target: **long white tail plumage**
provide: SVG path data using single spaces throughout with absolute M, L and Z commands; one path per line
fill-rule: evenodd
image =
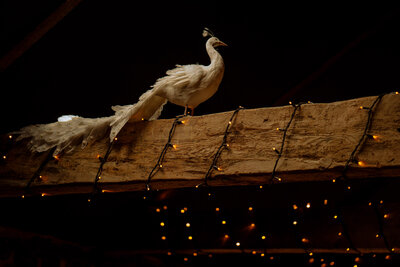
M 168 100 L 154 94 L 154 88 L 144 93 L 136 104 L 121 106 L 113 106 L 112 108 L 116 113 L 110 117 L 94 118 L 86 118 L 75 116 L 68 121 L 58 122 L 47 124 L 35 125 L 27 126 L 11 134 L 19 134 L 17 140 L 29 138 L 28 147 L 33 152 L 43 152 L 55 148 L 53 155 L 57 155 L 61 153 L 67 153 L 79 146 L 83 149 L 89 144 L 101 139 L 109 132 L 110 142 L 117 136 L 120 131 L 128 121 L 133 122 L 143 120 L 141 119 L 152 120 L 157 119 L 160 115 L 164 105 Z

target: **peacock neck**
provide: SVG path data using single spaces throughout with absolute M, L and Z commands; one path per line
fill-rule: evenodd
M 223 68 L 224 66 L 223 60 L 221 55 L 218 52 L 210 43 L 211 42 L 207 42 L 206 45 L 206 49 L 209 56 L 211 62 L 209 66 L 211 68 Z

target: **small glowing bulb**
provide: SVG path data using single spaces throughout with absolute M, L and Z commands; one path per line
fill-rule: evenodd
M 260 256 L 263 257 L 266 255 L 263 253 L 261 253 Z
M 263 234 L 261 237 L 262 240 L 265 240 L 266 238 L 265 234 L 264 236 Z
M 182 214 L 186 212 L 184 211 L 186 210 L 182 209 L 180 211 Z
M 324 201 L 324 205 L 327 205 L 328 204 L 328 200 L 326 198 Z
M 101 191 L 102 193 L 106 192 L 104 189 Z
M 260 185 L 259 188 L 262 189 L 263 187 L 264 186 Z
M 383 200 L 379 200 L 381 201 L 378 203 L 383 204 Z
M 101 157 L 100 154 L 97 154 L 96 157 L 98 159 Z
M 53 155 L 54 159 L 59 160 L 60 159 L 58 155 L 54 155 L 54 157 Z
M 291 105 L 293 104 L 292 101 L 287 102 Z
M 255 226 L 254 222 L 253 224 L 252 222 L 250 225 L 251 228 L 254 228 Z
M 390 260 L 391 259 L 390 255 L 386 255 L 385 258 L 386 260 Z
M 189 222 L 187 224 L 186 222 L 186 227 L 190 227 L 191 226 Z
M 222 168 L 221 167 L 217 167 L 218 172 L 219 171 L 222 171 Z
M 22 195 L 21 198 L 24 199 L 25 197 L 26 196 Z
M 230 238 L 229 237 L 229 235 L 225 234 L 224 237 L 226 239 Z
M 162 236 L 161 238 L 162 240 L 166 240 L 166 236 Z
M 377 235 L 374 237 L 379 238 L 379 234 L 375 234 Z
M 117 141 L 119 139 L 116 137 L 115 136 L 114 141 Z
M 182 120 L 181 123 L 184 124 L 187 122 L 184 120 Z
M 253 255 L 256 255 L 257 252 L 254 250 L 252 252 Z
M 355 262 L 359 263 L 361 260 L 359 257 L 356 257 L 355 260 Z
M 270 260 L 274 260 L 274 257 L 272 256 L 271 255 Z
M 342 233 L 340 232 L 338 232 L 338 236 L 342 236 Z
M 311 206 L 310 202 L 309 204 L 308 202 L 306 205 L 306 208 L 310 208 Z
M 171 146 L 174 148 L 172 149 L 177 149 L 177 145 L 175 144 Z
M 372 202 L 369 202 L 368 205 L 371 206 L 372 206 Z
M 240 246 L 240 242 L 236 242 L 236 246 L 239 247 Z
M 221 222 L 224 226 L 226 223 L 226 221 L 224 220 Z
M 336 219 L 338 218 L 338 215 L 334 215 L 333 218 Z
M 159 213 L 161 211 L 160 208 L 156 208 L 156 212 Z
M 395 94 L 398 95 L 399 93 L 400 92 L 396 91 Z
M 233 122 L 229 121 L 228 124 L 231 125 L 232 123 Z
M 8 139 L 12 139 L 12 135 L 7 136 L 10 138 Z
M 346 248 L 346 251 L 349 252 L 350 250 L 350 248 Z
M 101 177 L 101 176 L 99 176 L 98 178 L 100 181 Z
M 249 211 L 253 211 L 253 207 L 250 206 L 248 209 Z
M 165 204 L 163 207 L 164 210 L 167 210 L 168 208 Z
M 279 129 L 281 128 L 276 128 L 277 131 L 281 130 Z
M 163 165 L 161 164 L 160 163 L 159 168 L 163 168 Z
M 301 242 L 302 241 L 304 243 L 308 243 L 310 241 L 306 238 L 302 238 Z
M 218 208 L 217 206 L 215 210 L 217 211 L 215 212 L 217 212 L 221 211 L 220 210 L 219 206 Z
M 198 256 L 198 254 L 199 253 L 195 252 L 194 251 L 193 256 Z
M 293 225 L 297 225 L 298 222 L 297 221 L 293 221 Z
M 386 219 L 389 218 L 389 214 L 384 214 L 384 216 L 382 216 Z
M 312 256 L 314 254 L 311 252 L 310 251 L 309 256 Z
M 172 254 L 169 250 L 167 253 L 168 256 L 171 256 Z
M 192 240 L 194 238 L 192 236 L 188 236 L 188 240 Z
M 44 193 L 42 193 L 41 196 L 43 197 L 47 194 Z
M 186 257 L 184 257 L 184 261 L 188 261 L 188 258 Z
M 3 159 L 6 159 L 6 155 L 3 155 Z
M 361 110 L 365 108 L 363 106 L 359 106 L 360 111 Z
M 315 259 L 314 261 L 314 258 L 310 258 L 308 262 L 311 264 L 314 263 Z
M 144 121 L 144 118 L 141 118 L 142 121 Z
M 330 266 L 334 266 L 335 264 L 335 262 L 333 261 L 329 263 Z
M 160 224 L 161 227 L 164 227 L 165 225 L 164 221 L 163 223 L 162 221 Z
M 88 202 L 91 202 L 91 199 L 89 197 Z
M 224 145 L 227 147 L 231 147 L 230 146 L 228 143 Z
M 292 205 L 294 206 L 292 206 L 294 210 L 297 210 L 298 208 L 299 207 L 295 204 Z
M 351 190 L 351 186 L 348 186 L 347 189 L 350 190 Z
M 336 179 L 332 179 L 332 182 L 335 183 L 336 181 Z
M 361 167 L 365 167 L 367 165 L 365 161 L 358 161 L 357 164 Z

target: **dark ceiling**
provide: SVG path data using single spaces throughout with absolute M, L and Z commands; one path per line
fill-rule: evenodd
M 400 57 L 398 31 L 400 23 L 400 13 L 393 6 L 373 3 L 352 6 L 347 4 L 313 5 L 266 4 L 262 2 L 240 1 L 163 2 L 103 1 L 84 0 L 69 14 L 5 71 L 1 73 L 0 84 L 2 93 L 0 109 L 2 125 L 1 134 L 29 124 L 54 122 L 62 114 L 74 114 L 86 117 L 108 116 L 112 114 L 110 107 L 117 104 L 131 104 L 174 64 L 209 63 L 204 47 L 205 41 L 201 35 L 203 27 L 208 27 L 230 47 L 220 49 L 226 64 L 225 76 L 217 94 L 196 109 L 195 114 L 199 115 L 236 109 L 239 105 L 249 108 L 265 107 L 285 104 L 288 100 L 299 101 L 328 102 L 395 91 L 400 86 Z M 2 0 L 1 55 L 5 54 L 39 23 L 55 10 L 62 1 L 42 1 L 38 2 Z M 182 108 L 170 104 L 165 108 L 162 118 L 169 118 L 183 112 Z

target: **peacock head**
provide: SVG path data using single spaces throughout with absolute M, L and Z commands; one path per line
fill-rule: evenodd
M 226 46 L 228 45 L 218 39 L 217 37 L 211 37 L 208 41 L 214 48 L 220 46 Z
M 207 42 L 213 46 L 214 48 L 220 46 L 226 46 L 228 45 L 218 39 L 212 32 L 212 31 L 207 28 L 204 28 L 203 33 L 203 37 L 206 37 L 210 36 L 209 40 Z

